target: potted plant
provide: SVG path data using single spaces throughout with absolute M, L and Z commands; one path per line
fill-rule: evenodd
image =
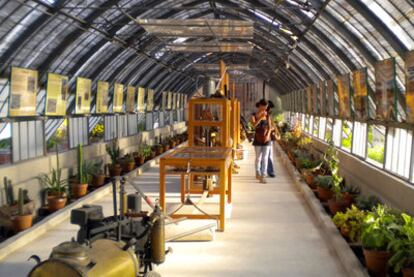
M 135 156 L 135 160 L 136 164 L 141 165 L 145 163 L 146 158 L 150 157 L 152 153 L 152 150 L 150 146 L 146 144 L 144 144 L 139 148 L 138 152 L 136 152 Z
M 331 189 L 332 187 L 333 182 L 332 180 L 332 176 L 328 175 L 324 175 L 326 176 L 317 176 L 315 179 L 316 184 L 317 188 L 317 193 L 318 197 L 322 202 L 326 202 L 327 201 L 333 197 L 333 193 Z
M 350 207 L 354 202 L 356 198 L 360 193 L 360 189 L 358 187 L 350 185 L 345 185 L 342 190 L 343 195 L 343 200 L 344 200 L 347 207 Z
M 163 152 L 165 152 L 169 150 L 170 146 L 168 140 L 163 140 L 159 139 L 162 141 L 161 144 L 163 148 Z
M 153 150 L 156 156 L 161 155 L 163 152 L 163 146 L 160 144 L 157 144 L 153 145 Z
M 99 187 L 103 185 L 104 185 L 106 176 L 102 168 L 103 162 L 102 160 L 91 160 L 93 161 L 85 162 L 84 173 L 87 174 L 92 177 L 90 182 L 93 187 Z
M 364 220 L 361 236 L 361 241 L 367 269 L 371 273 L 376 276 L 386 276 L 388 268 L 388 262 L 392 255 L 392 253 L 388 250 L 389 246 L 395 235 L 399 218 L 386 207 L 379 204 L 372 212 L 368 212 Z
M 116 176 L 120 176 L 122 171 L 122 168 L 118 161 L 120 156 L 120 149 L 118 145 L 118 140 L 114 139 L 111 144 L 107 144 L 106 147 L 107 154 L 110 156 L 111 160 L 111 164 L 108 166 L 110 175 L 112 177 Z
M 135 167 L 135 162 L 134 157 L 130 154 L 126 154 L 122 159 L 122 169 L 124 172 L 128 172 L 132 171 Z
M 176 147 L 176 139 L 173 137 L 171 137 L 168 139 L 169 143 L 169 148 L 171 148 L 171 149 L 175 147 Z
M 356 199 L 356 205 L 359 209 L 367 211 L 371 211 L 380 204 L 382 203 L 376 196 L 372 195 L 359 195 Z
M 342 235 L 346 238 L 355 243 L 359 243 L 361 238 L 362 226 L 364 224 L 364 220 L 366 215 L 366 212 L 357 208 L 354 204 L 344 212 L 337 212 L 333 218 L 333 223 L 339 228 Z
M 87 194 L 88 184 L 88 172 L 83 171 L 85 169 L 83 157 L 83 149 L 82 144 L 79 144 L 77 150 L 77 168 L 78 166 L 77 173 L 77 182 L 72 184 L 71 189 L 71 196 L 76 199 L 84 196 Z
M 414 277 L 414 218 L 404 213 L 401 216 L 403 220 L 403 223 L 400 227 L 398 234 L 395 238 L 392 238 L 388 248 L 393 254 L 388 263 L 394 268 L 395 273 L 402 271 L 404 277 Z
M 18 214 L 12 218 L 13 226 L 13 228 L 15 232 L 19 232 L 27 229 L 31 227 L 33 222 L 33 216 L 32 211 L 28 212 L 24 210 L 25 199 L 24 190 L 21 188 L 19 188 L 17 206 L 18 204 Z

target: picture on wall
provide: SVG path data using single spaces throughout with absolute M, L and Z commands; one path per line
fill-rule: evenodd
M 329 116 L 335 116 L 335 84 L 333 80 L 331 79 L 332 80 L 327 80 L 326 85 L 327 104 L 327 112 Z
M 124 85 L 122 84 L 115 83 L 114 85 L 113 102 L 113 113 L 121 113 L 123 108 L 124 89 Z
M 319 105 L 320 115 L 325 116 L 327 115 L 326 104 L 326 86 L 325 81 L 321 81 L 320 80 L 318 89 L 319 99 Z
M 405 59 L 406 87 L 406 97 L 407 117 L 407 122 L 412 123 L 414 123 L 414 51 L 410 51 L 407 55 Z
M 62 116 L 66 115 L 66 109 L 67 99 L 69 95 L 68 84 L 69 80 L 67 76 L 52 73 L 48 73 L 47 80 L 46 100 L 45 109 L 45 115 L 52 116 Z
M 134 113 L 135 111 L 135 98 L 136 100 L 135 93 L 135 87 L 131 86 L 128 86 L 127 89 L 126 107 L 126 111 L 130 113 Z
M 166 109 L 167 96 L 168 92 L 164 91 L 163 93 L 162 91 L 162 99 L 161 110 L 165 111 Z
M 376 119 L 383 120 L 392 120 L 396 118 L 395 114 L 396 110 L 396 97 L 395 62 L 395 58 L 391 58 L 386 60 L 380 61 L 375 64 L 375 86 L 374 101 L 376 105 Z
M 171 110 L 172 108 L 172 94 L 173 94 L 172 92 L 168 92 L 167 105 L 167 110 Z
M 313 113 L 312 112 L 312 89 L 311 87 L 307 87 L 306 90 L 307 108 L 306 112 L 309 114 Z
M 319 115 L 319 93 L 318 86 L 315 84 L 311 86 L 312 92 L 312 103 L 313 109 L 312 107 L 313 114 L 318 115 Z
M 343 75 L 339 75 L 337 78 L 338 102 L 339 100 L 339 117 L 346 119 L 351 117 L 350 92 L 350 76 L 349 74 L 345 74 Z
M 36 106 L 38 86 L 38 72 L 34 70 L 16 67 L 12 67 L 11 72 L 11 83 L 10 87 L 9 108 L 9 116 L 36 116 Z
M 90 113 L 91 90 L 92 82 L 90 79 L 80 77 L 77 77 L 76 82 L 76 104 L 75 113 L 78 114 L 86 114 Z
M 96 113 L 106 113 L 108 112 L 109 98 L 109 82 L 99 81 L 97 83 L 97 87 L 96 106 Z
M 145 112 L 145 88 L 139 87 L 138 86 L 137 103 L 137 108 L 138 112 Z
M 368 80 L 367 69 L 365 68 L 353 72 L 353 80 L 354 94 L 354 98 L 355 118 L 358 119 L 364 119 L 367 117 L 368 113 Z
M 147 109 L 145 109 L 149 112 L 152 112 L 154 107 L 154 90 L 150 89 L 148 89 L 147 94 Z

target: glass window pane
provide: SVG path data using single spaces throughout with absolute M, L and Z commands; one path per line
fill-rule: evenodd
M 335 146 L 340 147 L 341 145 L 341 135 L 342 125 L 342 121 L 338 119 L 336 119 L 334 120 L 333 133 L 333 139 Z
M 341 145 L 344 150 L 349 151 L 351 150 L 352 140 L 353 125 L 352 122 L 347 121 L 343 121 L 342 128 L 342 134 L 341 141 Z
M 7 164 L 11 162 L 11 127 L 10 123 L 0 123 L 0 164 Z
M 369 125 L 368 128 L 368 138 L 367 161 L 375 165 L 382 167 L 382 166 L 384 162 L 384 156 L 385 134 L 385 127 L 380 125 Z
M 328 141 L 332 139 L 333 131 L 333 124 L 334 120 L 331 118 L 327 118 L 326 127 L 325 138 L 324 136 L 325 141 Z
M 313 128 L 313 135 L 316 137 L 318 137 L 319 129 L 319 117 L 314 117 Z
M 326 119 L 325 117 L 321 117 L 319 120 L 319 132 L 318 137 L 323 140 L 325 138 L 326 126 Z
M 104 121 L 104 117 L 97 117 L 91 116 L 93 117 L 89 117 L 89 142 L 90 144 L 104 141 L 105 127 Z
M 55 152 L 55 146 L 56 144 L 59 152 L 67 151 L 69 149 L 68 130 L 68 120 L 66 119 L 50 119 L 52 120 L 47 120 L 46 125 L 47 126 L 51 126 L 55 131 L 49 134 L 46 132 L 45 137 L 46 135 L 46 147 L 47 153 Z
M 357 155 L 361 157 L 365 158 L 366 150 L 366 145 L 367 127 L 367 123 L 357 122 L 358 121 L 354 122 L 353 139 L 352 152 Z

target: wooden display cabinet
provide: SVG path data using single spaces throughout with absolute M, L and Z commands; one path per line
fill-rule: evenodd
M 198 99 L 193 99 L 189 101 L 189 108 L 188 129 L 189 139 L 188 143 L 189 147 L 196 146 L 232 147 L 230 138 L 232 137 L 231 133 L 231 101 L 223 98 L 202 98 Z

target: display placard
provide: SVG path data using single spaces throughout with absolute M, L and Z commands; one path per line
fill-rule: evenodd
M 137 108 L 138 112 L 145 112 L 145 88 L 140 87 L 138 88 L 137 101 Z
M 108 112 L 109 98 L 109 82 L 99 81 L 97 83 L 97 87 L 96 106 L 96 113 L 106 113 Z
M 67 100 L 69 93 L 68 87 L 69 77 L 61 75 L 52 73 L 48 73 L 47 80 L 47 90 L 46 97 L 45 114 L 49 116 L 64 116 L 66 113 L 66 108 Z
M 329 116 L 335 116 L 335 92 L 334 87 L 335 85 L 333 80 L 327 80 L 326 86 L 327 104 L 327 111 Z
M 145 109 L 149 112 L 152 112 L 154 107 L 154 90 L 150 89 L 148 89 L 147 94 L 147 109 Z
M 27 69 L 23 68 L 13 67 L 11 69 L 11 85 L 9 101 L 9 116 L 36 116 L 36 103 L 38 87 L 38 72 L 34 70 Z
M 162 99 L 161 110 L 165 111 L 166 109 L 167 96 L 167 92 L 165 91 L 163 92 L 162 93 Z
M 346 119 L 350 118 L 351 116 L 350 101 L 350 75 L 348 74 L 343 74 L 345 75 L 341 75 L 337 76 L 337 87 L 338 91 L 339 109 L 339 117 Z
M 135 98 L 136 100 L 135 93 L 135 87 L 131 86 L 128 86 L 127 89 L 126 107 L 126 111 L 132 113 L 136 112 L 135 111 Z
M 181 95 L 183 94 L 179 93 L 177 95 L 177 109 L 180 109 L 181 107 Z
M 90 113 L 91 90 L 92 82 L 90 79 L 80 77 L 77 77 L 76 82 L 76 106 L 75 113 L 78 114 L 86 114 Z
M 116 113 L 121 113 L 122 111 L 123 106 L 124 90 L 124 86 L 125 85 L 116 83 L 114 84 L 113 103 L 113 112 Z
M 319 94 L 318 87 L 316 84 L 311 86 L 312 92 L 312 101 L 313 109 L 312 107 L 313 114 L 318 115 L 319 115 Z
M 320 81 L 319 84 L 318 92 L 319 96 L 319 106 L 320 114 L 321 116 L 325 116 L 327 115 L 326 106 L 326 97 L 325 91 L 326 93 L 325 86 L 325 81 Z
M 382 120 L 391 120 L 395 119 L 396 103 L 396 91 L 395 68 L 395 58 L 391 58 L 386 60 L 380 61 L 375 64 L 375 90 L 374 99 L 376 106 L 376 118 Z
M 311 87 L 307 87 L 306 90 L 307 107 L 306 112 L 309 114 L 313 113 L 312 112 L 312 91 Z
M 353 72 L 353 77 L 354 97 L 355 119 L 364 119 L 366 118 L 368 114 L 367 109 L 368 111 L 368 85 L 367 87 L 368 80 L 367 69 L 365 68 Z
M 167 103 L 167 109 L 170 110 L 172 109 L 172 92 L 168 92 Z
M 407 117 L 407 121 L 411 123 L 414 123 L 414 51 L 410 51 L 406 56 L 405 60 L 406 82 L 406 97 Z

